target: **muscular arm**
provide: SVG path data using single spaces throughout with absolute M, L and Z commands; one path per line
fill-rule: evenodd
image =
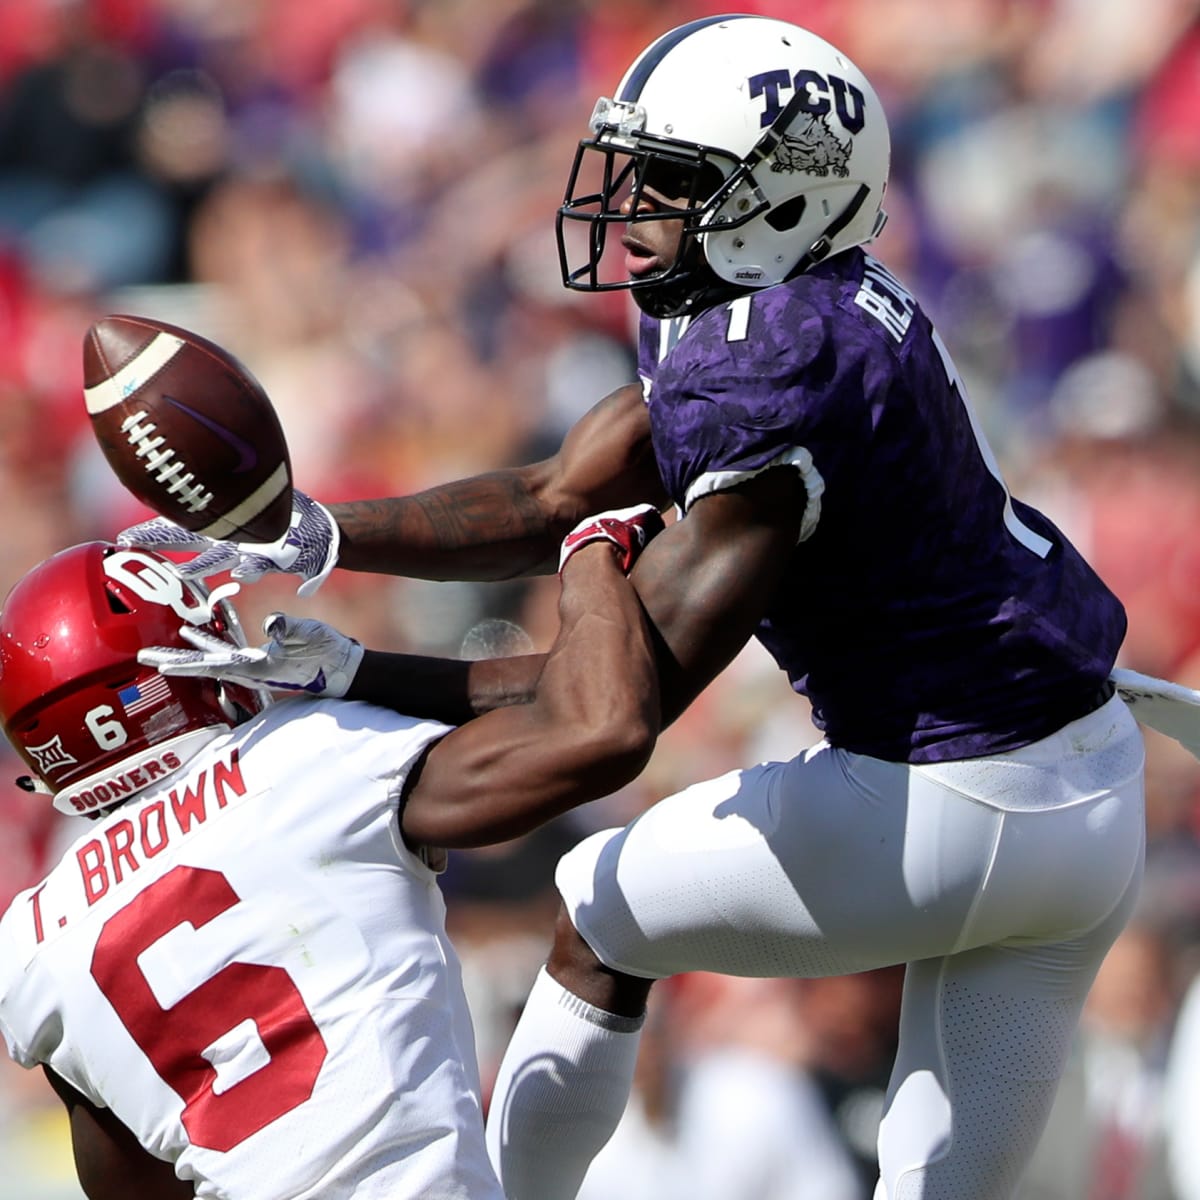
M 608 794 L 635 778 L 650 756 L 660 727 L 673 720 L 743 647 L 761 619 L 795 546 L 806 497 L 801 481 L 792 470 L 777 468 L 734 490 L 706 497 L 646 547 L 633 571 L 636 593 L 608 557 L 608 546 L 587 547 L 568 565 L 560 607 L 560 635 L 536 676 L 537 656 L 464 666 L 466 680 L 486 669 L 493 700 L 503 694 L 513 707 L 498 708 L 454 731 L 432 749 L 411 789 L 402 824 L 411 841 L 447 846 L 474 845 L 516 837 L 571 807 Z
M 443 580 L 495 580 L 553 570 L 560 539 L 580 520 L 592 513 L 642 502 L 661 504 L 665 498 L 653 458 L 649 423 L 639 384 L 631 384 L 610 394 L 578 421 L 555 456 L 525 467 L 495 472 L 438 486 L 410 496 L 329 505 L 343 535 L 337 565 L 352 570 Z
M 798 536 L 807 496 L 800 476 L 790 468 L 775 468 L 730 491 L 714 493 L 696 502 L 686 516 L 649 544 L 630 575 L 655 634 L 663 727 L 669 726 L 737 654 L 754 633 L 791 558 Z
M 690 513 L 652 541 L 637 562 L 631 577 L 650 621 L 648 633 L 655 652 L 661 697 L 661 726 L 670 725 L 751 638 L 795 546 L 805 502 L 803 483 L 793 469 L 781 468 L 766 473 L 733 490 L 708 496 L 696 503 Z M 538 655 L 469 662 L 367 651 L 348 696 L 457 725 L 492 710 L 532 702 L 546 658 Z
M 134 1195 L 141 1200 L 190 1200 L 195 1194 L 191 1184 L 179 1179 L 170 1164 L 149 1154 L 126 1127 L 107 1109 L 97 1107 L 47 1067 L 44 1073 L 68 1110 L 76 1170 L 82 1187 L 89 1200 L 127 1200 Z
M 603 542 L 579 550 L 566 566 L 559 608 L 560 630 L 542 665 L 531 702 L 494 710 L 448 734 L 428 753 L 408 791 L 402 818 L 404 834 L 412 842 L 449 847 L 488 844 L 521 835 L 571 807 L 610 793 L 634 778 L 646 763 L 658 733 L 659 700 L 651 635 L 635 593 L 615 562 L 613 548 Z

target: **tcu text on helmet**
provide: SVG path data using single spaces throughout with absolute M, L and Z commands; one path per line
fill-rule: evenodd
M 145 601 L 170 607 L 180 619 L 194 625 L 204 624 L 212 619 L 212 609 L 216 596 L 196 604 L 189 604 L 185 594 L 183 580 L 171 570 L 170 566 L 135 550 L 128 549 L 115 552 L 103 559 L 103 569 L 106 575 L 115 582 L 128 588 Z
M 860 133 L 865 123 L 865 99 L 862 91 L 851 83 L 835 75 L 826 76 L 809 69 L 802 69 L 794 74 L 784 67 L 751 76 L 748 81 L 750 97 L 765 96 L 765 108 L 761 118 L 761 126 L 766 129 L 781 115 L 786 101 L 781 100 L 781 92 L 794 89 L 808 97 L 801 102 L 801 110 L 813 116 L 825 116 L 833 109 L 844 128 L 852 134 Z

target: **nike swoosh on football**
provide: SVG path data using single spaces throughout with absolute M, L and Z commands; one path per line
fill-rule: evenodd
M 217 422 L 164 392 L 163 400 L 186 413 L 213 433 L 237 452 L 240 460 L 230 473 L 235 474 L 245 473 L 254 469 L 258 462 L 258 455 L 254 446 Z

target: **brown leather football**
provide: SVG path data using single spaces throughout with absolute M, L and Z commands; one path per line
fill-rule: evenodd
M 94 432 L 106 458 L 121 483 L 146 506 L 187 529 L 217 539 L 270 543 L 283 535 L 289 526 L 292 501 L 291 465 L 285 436 L 269 397 L 247 369 L 219 345 L 188 331 L 147 317 L 116 314 L 104 317 L 89 328 L 83 343 L 84 397 Z

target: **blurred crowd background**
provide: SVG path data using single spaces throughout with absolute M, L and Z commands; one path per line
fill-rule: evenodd
M 581 411 L 632 375 L 632 313 L 625 296 L 580 297 L 560 287 L 552 219 L 592 106 L 645 44 L 676 23 L 729 8 L 709 0 L 0 0 L 0 594 L 45 555 L 148 516 L 112 479 L 91 437 L 81 398 L 81 338 L 98 315 L 130 311 L 186 325 L 233 350 L 269 390 L 288 434 L 298 486 L 325 501 L 398 493 L 548 454 Z M 1200 685 L 1200 1 L 1188 0 L 744 0 L 734 8 L 800 22 L 843 47 L 877 84 L 895 140 L 888 226 L 876 249 L 939 321 L 1015 493 L 1042 506 L 1079 543 L 1130 610 L 1122 665 Z M 741 981 L 687 975 L 657 989 L 628 1117 L 589 1177 L 584 1200 L 870 1200 L 874 1136 L 894 1042 L 900 972 L 816 981 Z M 1198 1200 L 1200 1191 L 1200 765 L 1172 743 L 1149 736 L 1150 854 L 1144 901 L 1095 985 L 1048 1134 L 1023 1188 L 1022 1200 Z M 444 880 L 452 932 L 464 958 L 486 1084 L 549 941 L 556 856 L 588 830 L 625 820 L 670 790 L 752 760 L 789 756 L 816 738 L 803 708 L 761 653 L 750 647 L 667 735 L 639 783 L 516 844 L 453 856 Z M 338 575 L 315 597 L 298 601 L 290 584 L 269 580 L 245 589 L 239 605 L 253 638 L 260 617 L 277 606 L 324 617 L 376 647 L 476 657 L 553 635 L 556 581 L 466 586 Z M 43 1080 L 0 1058 L 0 1200 L 75 1200 L 65 1123 Z M 34 879 L 77 831 L 10 782 L 17 762 L 0 747 L 0 908 Z

